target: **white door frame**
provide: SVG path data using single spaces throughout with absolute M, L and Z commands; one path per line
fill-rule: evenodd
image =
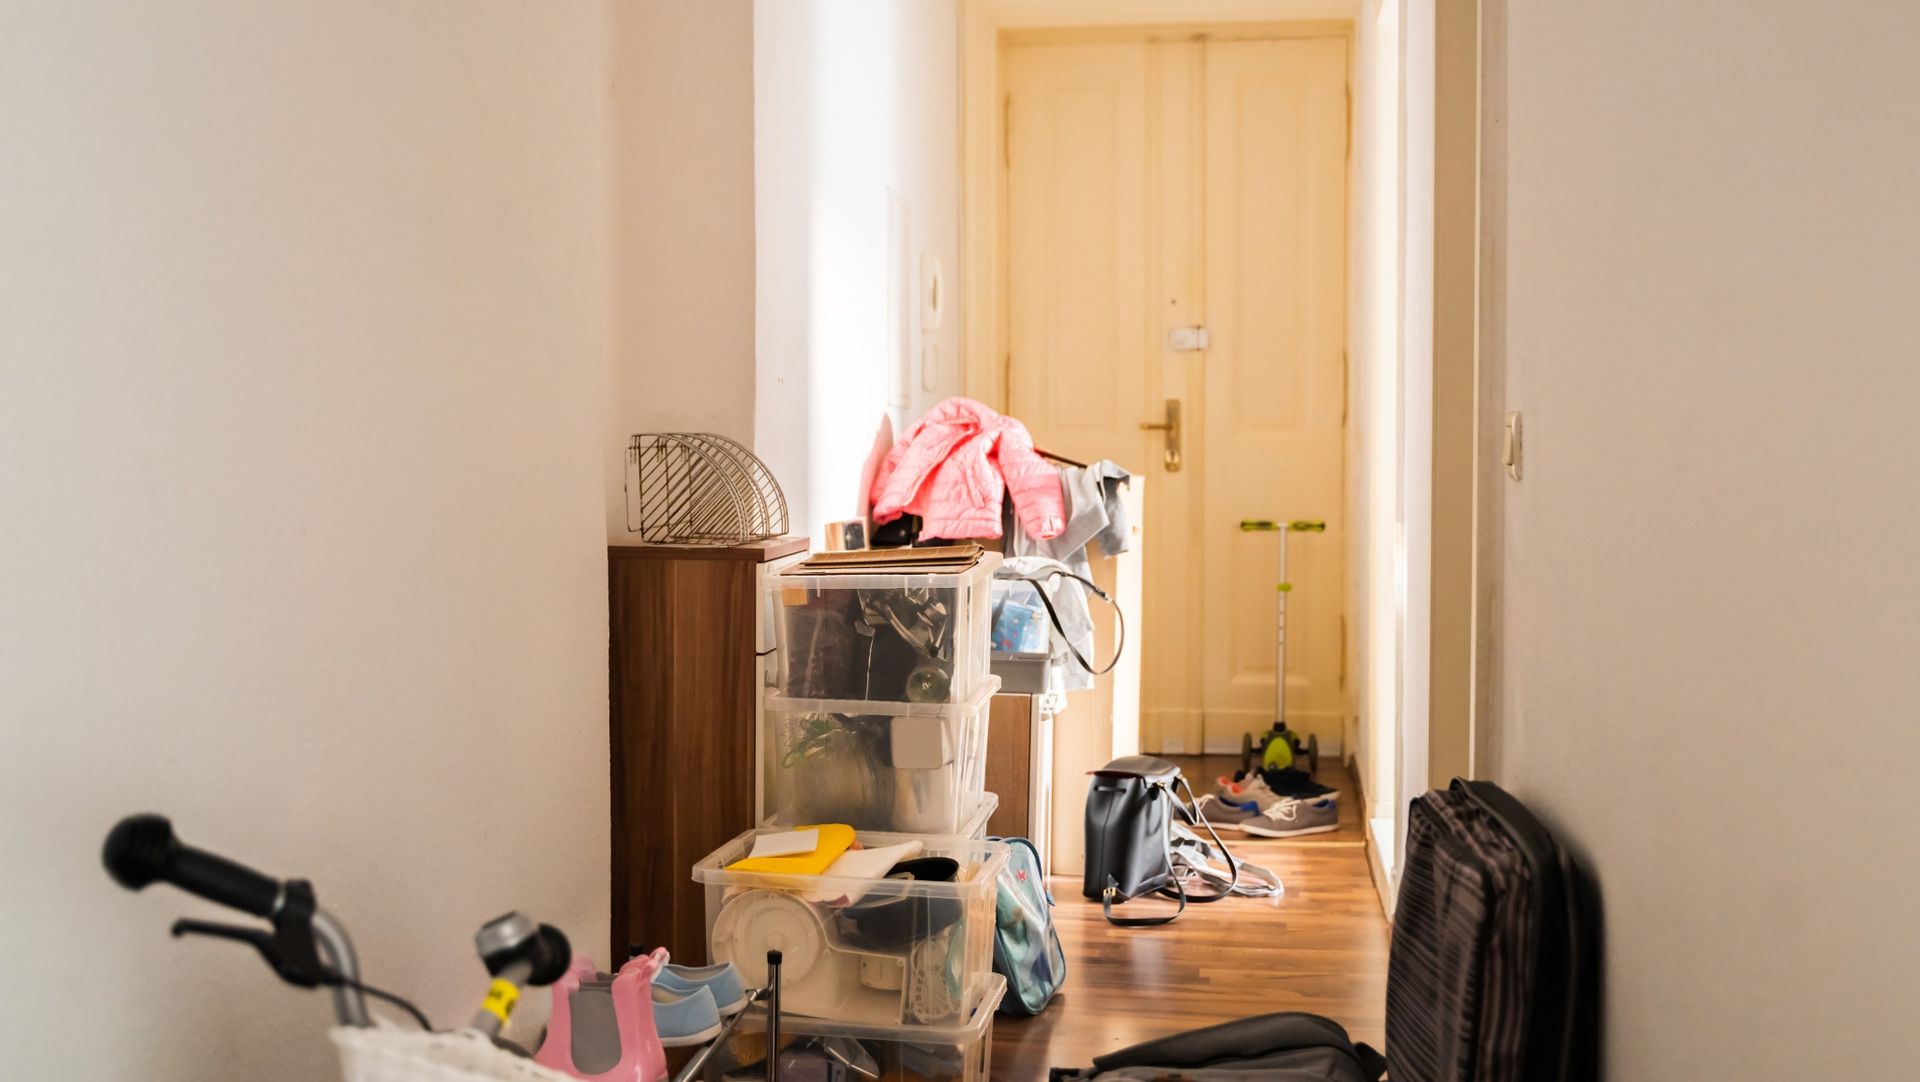
M 1402 330 L 1408 316 L 1427 321 L 1412 344 L 1427 351 L 1409 356 L 1405 339 L 1396 344 L 1394 370 L 1371 375 L 1390 380 L 1398 401 L 1396 504 L 1391 521 L 1368 520 L 1355 534 L 1349 560 L 1349 653 L 1356 673 L 1349 681 L 1349 734 L 1362 737 L 1354 700 L 1368 676 L 1353 586 L 1361 550 L 1378 531 L 1400 562 L 1392 610 L 1398 617 L 1377 641 L 1391 641 L 1391 649 L 1375 660 L 1382 672 L 1367 712 L 1380 718 L 1366 750 L 1373 765 L 1358 782 L 1365 788 L 1366 816 L 1385 828 L 1370 840 L 1377 884 L 1390 911 L 1407 796 L 1427 787 L 1430 608 L 1453 603 L 1432 595 L 1430 554 L 1433 475 L 1429 454 L 1433 432 L 1432 307 L 1432 218 L 1407 222 L 1406 202 L 1423 198 L 1432 209 L 1432 115 L 1425 116 L 1425 175 L 1409 178 L 1403 167 L 1408 133 L 1404 99 L 1400 104 L 1399 156 L 1390 164 L 1399 201 L 1399 307 L 1410 283 L 1429 291 L 1421 304 L 1398 308 Z M 1142 29 L 1184 36 L 1199 32 L 1260 36 L 1311 22 L 1355 24 L 1378 15 L 1384 0 L 961 0 L 962 350 L 965 393 L 997 407 L 1006 403 L 1004 215 L 1002 83 L 999 68 L 1004 38 L 1053 31 L 1082 37 L 1103 31 L 1137 39 Z M 1353 294 L 1376 287 L 1360 279 L 1368 272 L 1353 245 L 1353 221 L 1361 207 L 1362 163 L 1357 157 L 1349 182 L 1349 312 L 1356 311 Z M 1405 263 L 1408 225 L 1425 230 L 1425 277 L 1409 280 Z M 1423 9 L 1430 29 L 1436 0 L 1403 0 Z M 1409 388 L 1402 363 L 1420 366 Z M 1359 740 L 1347 739 L 1344 752 L 1351 760 Z M 1431 100 L 1432 63 L 1428 60 L 1426 98 Z M 1418 530 L 1417 544 L 1407 544 L 1406 529 Z M 1408 503 L 1427 514 L 1407 518 Z M 1409 424 L 1408 410 L 1428 415 Z M 1360 464 L 1349 455 L 1349 473 Z

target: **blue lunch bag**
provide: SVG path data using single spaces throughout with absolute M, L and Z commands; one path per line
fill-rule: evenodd
M 1027 838 L 990 838 L 1010 844 L 1012 853 L 997 883 L 993 969 L 1007 980 L 1007 993 L 1000 1006 L 1000 1013 L 1025 1016 L 1037 1015 L 1046 1007 L 1066 979 L 1066 964 L 1063 949 L 1050 914 L 1054 901 L 1047 887 L 1037 848 Z

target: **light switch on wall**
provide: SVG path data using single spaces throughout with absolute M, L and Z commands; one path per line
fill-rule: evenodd
M 921 264 L 921 339 L 919 363 L 921 391 L 932 392 L 938 387 L 939 370 L 939 351 L 937 333 L 943 322 L 947 293 L 940 259 L 932 253 L 923 253 Z

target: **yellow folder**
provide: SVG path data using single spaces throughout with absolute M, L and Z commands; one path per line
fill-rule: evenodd
M 788 875 L 817 876 L 823 873 L 837 858 L 851 847 L 855 839 L 854 828 L 844 824 L 820 824 L 797 827 L 798 830 L 817 830 L 819 834 L 818 844 L 812 852 L 770 857 L 746 858 L 727 866 L 727 871 Z

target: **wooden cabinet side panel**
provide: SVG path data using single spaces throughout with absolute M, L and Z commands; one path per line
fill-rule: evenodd
M 754 562 L 726 560 L 613 559 L 610 574 L 610 674 L 613 823 L 613 960 L 621 960 L 630 947 L 667 946 L 676 961 L 698 965 L 706 956 L 704 890 L 690 878 L 692 864 L 753 823 L 754 666 Z
M 669 946 L 676 960 L 699 965 L 707 961 L 705 888 L 691 879 L 692 865 L 754 824 L 755 706 L 759 689 L 755 681 L 755 565 L 747 562 L 689 562 L 676 565 L 671 619 L 675 638 L 673 695 L 669 705 L 672 747 L 655 769 L 672 803 L 674 855 L 671 868 L 674 898 Z
M 1030 832 L 1029 797 L 1031 786 L 1031 733 L 1032 695 L 1003 694 L 994 696 L 989 707 L 988 754 L 985 777 L 987 790 L 998 795 L 999 804 L 988 825 L 989 834 L 999 836 L 1028 836 Z
M 669 565 L 661 562 L 614 559 L 609 569 L 610 615 L 610 770 L 612 821 L 612 925 L 608 959 L 617 964 L 668 906 L 657 871 L 667 854 L 660 845 L 670 821 L 661 819 L 661 791 L 649 781 L 648 764 L 661 761 L 669 749 L 669 731 L 652 720 L 663 717 L 672 694 L 673 668 L 659 663 L 672 644 L 660 636 L 660 624 L 649 616 L 668 597 Z

